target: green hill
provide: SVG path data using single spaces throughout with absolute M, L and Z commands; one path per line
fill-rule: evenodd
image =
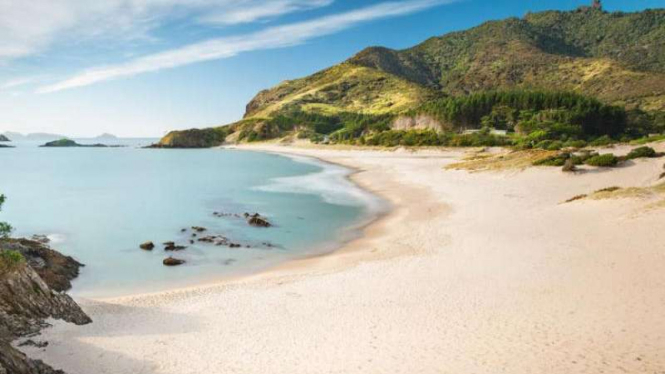
M 411 130 L 443 132 L 483 127 L 482 121 L 460 123 L 431 116 L 423 109 L 447 97 L 464 97 L 472 94 L 492 92 L 569 92 L 599 100 L 603 105 L 618 106 L 628 111 L 626 126 L 634 128 L 621 132 L 636 133 L 634 127 L 640 126 L 644 132 L 657 130 L 665 107 L 665 10 L 648 10 L 636 13 L 610 13 L 585 7 L 570 12 L 554 11 L 528 14 L 524 17 L 488 22 L 471 29 L 432 38 L 409 49 L 396 50 L 380 47 L 367 48 L 345 62 L 304 78 L 284 82 L 273 88 L 261 92 L 249 103 L 243 120 L 226 128 L 230 141 L 267 139 L 293 132 L 315 139 L 331 134 L 333 139 L 357 138 L 385 131 L 407 131 Z M 179 132 L 170 133 L 168 145 L 178 146 Z M 484 108 L 481 118 L 494 112 L 493 108 Z M 611 135 L 618 136 L 614 128 Z

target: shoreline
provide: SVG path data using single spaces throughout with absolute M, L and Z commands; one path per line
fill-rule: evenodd
M 94 300 L 82 305 L 95 322 L 83 328 L 56 323 L 40 337 L 50 343 L 46 349 L 24 348 L 29 355 L 72 374 L 99 372 L 118 374 L 141 372 L 147 374 L 249 373 L 304 374 L 340 372 L 352 374 L 407 372 L 436 373 L 517 374 L 540 373 L 565 374 L 594 372 L 652 374 L 665 367 L 665 321 L 662 317 L 662 302 L 665 298 L 665 265 L 661 243 L 665 242 L 665 234 L 660 227 L 665 217 L 665 209 L 649 208 L 665 198 L 662 194 L 561 203 L 570 197 L 611 186 L 650 187 L 662 172 L 662 159 L 637 160 L 622 168 L 587 171 L 574 175 L 546 167 L 474 173 L 444 168 L 460 159 L 461 153 L 447 150 L 409 152 L 395 151 L 308 149 L 262 145 L 266 148 L 309 154 L 363 170 L 353 176 L 364 187 L 389 198 L 394 208 L 391 213 L 365 229 L 365 235 L 330 255 L 291 261 L 273 270 L 234 281 L 184 290 L 109 300 Z
M 320 163 L 334 165 L 350 170 L 345 179 L 352 183 L 358 188 L 380 200 L 382 206 L 367 219 L 347 227 L 342 231 L 349 236 L 339 241 L 332 243 L 333 249 L 311 254 L 298 256 L 269 266 L 258 271 L 245 274 L 225 276 L 206 279 L 197 284 L 151 292 L 138 292 L 118 296 L 102 297 L 74 297 L 78 303 L 84 306 L 101 302 L 107 303 L 120 302 L 144 298 L 150 298 L 180 294 L 195 293 L 205 289 L 217 289 L 238 284 L 244 284 L 287 276 L 298 276 L 317 271 L 335 271 L 340 269 L 336 266 L 329 267 L 328 263 L 334 263 L 338 261 L 335 257 L 345 258 L 349 255 L 359 254 L 362 244 L 380 237 L 384 229 L 384 221 L 390 219 L 397 208 L 394 199 L 359 179 L 359 177 L 365 170 L 356 166 L 338 162 L 315 155 L 301 153 L 305 148 L 286 147 L 266 145 L 257 146 L 224 146 L 220 149 L 231 149 L 239 151 L 258 152 L 280 155 L 286 157 L 293 156 L 313 159 Z M 360 261 L 372 261 L 371 255 L 369 258 L 356 259 L 344 264 L 343 268 L 354 266 Z

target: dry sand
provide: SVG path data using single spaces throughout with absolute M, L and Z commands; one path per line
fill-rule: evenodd
M 638 160 L 625 167 L 567 175 L 552 167 L 475 173 L 443 168 L 461 157 L 453 151 L 394 152 L 289 148 L 262 145 L 262 149 L 308 155 L 361 169 L 353 180 L 392 201 L 395 211 L 369 227 L 364 236 L 332 255 L 293 262 L 267 273 L 221 284 L 158 294 L 107 300 L 81 300 L 95 322 L 83 328 L 59 323 L 43 334 L 50 344 L 46 349 L 26 349 L 30 354 L 72 374 L 109 373 L 289 373 L 409 373 L 493 374 L 590 373 L 665 373 L 665 208 L 658 193 L 629 198 L 587 199 L 561 205 L 567 198 L 610 186 L 651 187 L 663 171 L 664 159 Z

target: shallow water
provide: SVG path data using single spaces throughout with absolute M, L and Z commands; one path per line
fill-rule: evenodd
M 218 149 L 198 150 L 164 150 L 142 149 L 137 146 L 152 143 L 151 139 L 126 139 L 118 142 L 130 146 L 122 148 L 39 148 L 35 142 L 14 143 L 15 149 L 0 149 L 0 191 L 9 197 L 0 220 L 10 222 L 16 229 L 14 236 L 49 235 L 52 247 L 86 264 L 82 274 L 75 282 L 72 294 L 88 297 L 113 296 L 164 290 L 192 285 L 224 277 L 255 272 L 282 261 L 329 251 L 355 234 L 351 229 L 367 222 L 382 209 L 382 203 L 377 198 L 358 188 L 346 179 L 350 170 L 304 158 L 292 158 L 264 153 Z M 199 236 L 222 235 L 244 246 L 239 249 L 200 243 L 190 244 L 192 226 L 204 226 L 209 230 Z M 268 217 L 275 226 L 270 228 L 251 228 L 242 217 L 215 217 L 214 212 L 237 214 L 258 212 Z M 160 262 L 171 253 L 164 252 L 161 242 L 174 241 L 188 249 L 172 254 L 188 263 L 178 268 L 167 268 Z M 158 246 L 151 252 L 140 250 L 138 245 L 146 241 L 152 241 Z

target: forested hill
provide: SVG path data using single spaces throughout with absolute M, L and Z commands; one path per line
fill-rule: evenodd
M 492 91 L 507 91 L 572 92 L 629 110 L 637 109 L 651 114 L 665 111 L 665 10 L 661 9 L 633 13 L 607 12 L 586 7 L 571 11 L 547 11 L 499 21 L 491 21 L 474 28 L 433 38 L 406 50 L 395 50 L 379 47 L 367 48 L 345 62 L 304 78 L 284 82 L 271 89 L 262 91 L 248 104 L 244 120 L 227 128 L 226 133 L 237 133 L 232 139 L 237 141 L 242 130 L 252 138 L 269 138 L 295 128 L 299 123 L 284 124 L 284 117 L 299 118 L 310 116 L 345 118 L 351 116 L 378 117 L 377 121 L 392 121 L 429 103 L 445 97 L 457 97 Z M 420 124 L 416 127 L 448 127 L 452 124 Z M 280 117 L 279 126 L 273 124 Z M 344 126 L 344 119 L 336 121 Z M 266 128 L 266 121 L 273 123 Z
M 396 98 L 383 106 L 371 105 L 367 109 L 373 112 L 390 110 L 392 103 L 401 109 L 405 100 L 397 95 L 399 85 L 408 85 L 398 79 L 438 92 L 454 95 L 466 94 L 491 89 L 526 88 L 572 90 L 593 96 L 609 103 L 636 105 L 648 110 L 665 110 L 665 10 L 652 10 L 636 13 L 610 13 L 588 9 L 568 12 L 554 11 L 527 14 L 523 19 L 514 18 L 488 22 L 476 28 L 432 38 L 412 48 L 400 51 L 379 47 L 368 48 L 345 63 L 303 79 L 287 82 L 260 94 L 249 104 L 246 117 L 269 113 L 289 104 L 313 108 L 318 105 L 327 109 L 348 109 L 351 104 L 364 99 L 362 92 L 356 92 L 355 87 L 371 90 L 370 96 L 394 94 Z M 359 67 L 371 68 L 371 73 L 357 74 Z

